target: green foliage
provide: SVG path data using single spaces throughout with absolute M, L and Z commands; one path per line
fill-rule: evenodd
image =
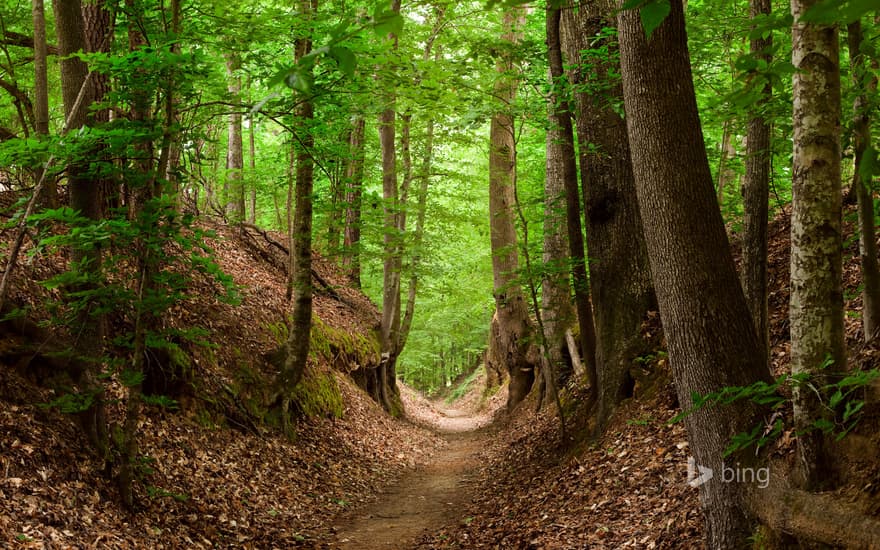
M 639 9 L 640 20 L 645 31 L 646 37 L 649 39 L 656 28 L 664 21 L 671 11 L 671 5 L 669 0 L 629 0 L 620 8 L 626 10 L 635 9 Z
M 795 375 L 784 374 L 771 383 L 760 381 L 745 387 L 727 387 L 707 395 L 693 394 L 691 407 L 677 415 L 669 423 L 676 423 L 704 407 L 729 405 L 738 401 L 747 400 L 769 409 L 773 414 L 769 422 L 756 425 L 751 431 L 735 434 L 725 452 L 724 456 L 752 447 L 760 448 L 777 439 L 786 429 L 783 409 L 791 403 L 786 396 L 795 387 L 824 396 L 823 405 L 829 416 L 813 419 L 809 428 L 800 434 L 812 431 L 820 431 L 828 435 L 834 435 L 839 441 L 856 427 L 860 420 L 865 401 L 858 396 L 872 383 L 880 377 L 880 368 L 832 376 L 833 382 L 816 384 L 817 375 L 806 373 Z M 819 370 L 827 371 L 831 363 L 829 358 Z M 822 377 L 828 376 L 827 372 L 823 372 Z
M 446 403 L 450 404 L 464 397 L 468 392 L 472 390 L 471 386 L 480 373 L 480 367 L 477 367 L 457 386 L 452 391 L 446 399 Z

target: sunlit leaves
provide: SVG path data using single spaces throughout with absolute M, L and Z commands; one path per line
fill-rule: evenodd
M 822 0 L 806 12 L 801 18 L 801 22 L 808 23 L 813 23 L 825 25 L 847 24 L 857 20 L 867 14 L 876 11 L 878 7 L 877 0 Z

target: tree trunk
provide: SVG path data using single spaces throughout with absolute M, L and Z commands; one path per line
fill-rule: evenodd
M 62 96 L 67 124 L 65 130 L 81 128 L 86 123 L 88 108 L 91 103 L 91 91 L 87 82 L 88 68 L 81 59 L 71 55 L 86 49 L 80 0 L 57 0 L 53 3 L 61 69 Z M 83 391 L 95 393 L 94 405 L 80 414 L 80 421 L 88 439 L 103 459 L 108 459 L 109 441 L 104 410 L 103 393 L 96 377 L 100 367 L 84 372 Z M 95 222 L 101 218 L 100 194 L 96 186 L 84 176 L 87 166 L 72 164 L 67 167 L 69 200 L 71 208 Z M 100 366 L 103 349 L 104 329 L 102 319 L 93 312 L 94 304 L 89 304 L 78 317 L 78 340 L 76 352 L 87 362 Z M 87 280 L 96 282 L 100 277 L 101 250 L 97 247 L 85 246 L 73 246 L 71 253 L 71 267 Z M 80 290 L 88 290 L 90 284 L 86 282 Z
M 567 377 L 570 373 L 564 359 L 565 333 L 574 323 L 574 311 L 571 304 L 570 265 L 567 227 L 565 181 L 564 182 L 563 156 L 567 150 L 560 126 L 554 123 L 553 112 L 556 108 L 550 104 L 551 124 L 547 131 L 546 142 L 546 158 L 544 200 L 543 243 L 543 257 L 544 269 L 541 298 L 541 314 L 546 334 L 548 360 L 559 377 Z
M 400 351 L 397 346 L 401 317 L 401 265 L 402 245 L 401 220 L 402 212 L 399 196 L 395 142 L 396 99 L 393 82 L 386 82 L 387 89 L 384 109 L 379 116 L 379 133 L 382 158 L 384 217 L 384 239 L 383 288 L 381 331 L 381 350 L 382 358 L 379 375 L 382 382 L 380 389 L 381 402 L 387 411 L 394 413 L 399 409 L 396 381 L 396 360 Z M 391 9 L 400 12 L 400 0 L 392 0 Z M 388 37 L 393 43 L 392 49 L 397 50 L 397 37 L 392 33 Z
M 489 163 L 490 231 L 496 311 L 491 327 L 487 369 L 498 371 L 506 370 L 510 377 L 507 407 L 509 412 L 524 399 L 531 389 L 534 379 L 534 361 L 529 356 L 532 330 L 524 297 L 518 278 L 518 250 L 515 220 L 516 150 L 513 116 L 509 113 L 519 80 L 511 74 L 515 67 L 507 55 L 497 61 L 498 74 L 494 88 L 494 95 L 501 103 L 499 111 L 492 116 L 490 128 Z M 501 39 L 514 45 L 520 41 L 519 30 L 525 22 L 523 8 L 512 8 L 504 13 L 504 29 Z
M 865 55 L 859 52 L 863 41 L 861 21 L 855 21 L 848 25 L 848 46 L 854 87 L 859 92 L 854 101 L 853 108 L 854 169 L 852 187 L 855 191 L 858 205 L 858 217 L 860 240 L 860 264 L 864 288 L 862 292 L 862 323 L 864 340 L 869 342 L 876 337 L 880 326 L 880 270 L 876 240 L 873 192 L 871 181 L 863 181 L 860 169 L 866 151 L 871 145 L 871 122 L 868 104 L 867 92 L 875 92 L 877 87 L 877 76 L 867 76 L 865 64 Z
M 360 288 L 360 235 L 362 192 L 364 169 L 364 146 L 365 118 L 359 116 L 353 121 L 349 144 L 349 158 L 345 173 L 345 186 L 346 204 L 345 223 L 343 239 L 343 265 L 356 288 Z
M 567 232 L 569 244 L 572 277 L 582 350 L 586 364 L 591 392 L 591 401 L 596 399 L 598 384 L 596 366 L 596 338 L 593 314 L 589 299 L 589 286 L 581 221 L 580 193 L 578 187 L 574 140 L 571 116 L 571 105 L 559 94 L 555 92 L 551 94 L 552 107 L 550 115 L 550 123 L 558 129 L 561 149 L 559 159 L 562 163 L 561 171 L 566 197 Z M 561 8 L 553 8 L 548 12 L 546 24 L 546 34 L 550 72 L 555 90 L 565 77 L 564 71 L 560 36 L 561 18 Z
M 743 211 L 742 264 L 741 282 L 764 356 L 769 360 L 768 283 L 767 258 L 768 242 L 768 217 L 769 183 L 771 164 L 771 140 L 770 126 L 763 113 L 772 96 L 772 85 L 768 79 L 761 90 L 761 99 L 750 116 L 746 148 L 746 163 L 743 184 Z M 772 59 L 772 35 L 765 38 L 758 36 L 751 40 L 750 53 L 770 65 Z M 750 15 L 752 19 L 771 13 L 771 0 L 750 0 Z
M 84 23 L 85 49 L 86 53 L 109 53 L 112 45 L 116 6 L 116 0 L 86 0 L 82 6 L 82 14 Z M 119 186 L 113 177 L 105 177 L 94 182 L 99 191 L 103 215 L 109 214 L 109 209 L 120 205 L 119 199 L 120 191 Z M 110 89 L 109 75 L 95 72 L 91 77 L 92 95 L 92 100 L 97 103 L 102 102 Z M 98 125 L 108 123 L 110 119 L 110 109 L 100 109 L 93 111 L 90 115 L 90 123 Z M 106 146 L 98 145 L 94 155 L 103 162 L 111 162 L 105 151 Z
M 717 196 L 719 206 L 724 207 L 724 191 L 736 180 L 736 173 L 730 166 L 730 161 L 735 158 L 736 150 L 733 142 L 734 136 L 731 128 L 733 125 L 732 121 L 727 120 L 723 124 L 722 140 L 719 161 L 717 180 Z
M 793 81 L 793 162 L 791 240 L 791 285 L 790 308 L 791 362 L 793 375 L 805 374 L 815 376 L 810 385 L 821 389 L 827 379 L 822 370 L 828 358 L 834 362 L 830 369 L 840 371 L 846 367 L 843 322 L 841 215 L 842 207 L 840 160 L 840 115 L 841 109 L 838 28 L 800 23 L 799 18 L 818 0 L 792 0 L 791 7 L 794 18 L 792 64 L 798 68 Z M 822 433 L 814 431 L 798 437 L 799 463 L 803 476 L 804 488 L 813 490 L 828 473 L 829 463 Z M 797 430 L 809 430 L 814 421 L 827 416 L 820 397 L 808 386 L 796 386 L 793 393 L 795 420 Z
M 306 368 L 309 352 L 312 321 L 312 305 L 313 291 L 311 281 L 312 214 L 313 210 L 312 199 L 314 172 L 313 154 L 314 138 L 311 129 L 314 119 L 314 109 L 311 97 L 303 96 L 300 100 L 297 115 L 300 126 L 305 128 L 297 148 L 295 208 L 292 231 L 292 244 L 291 255 L 292 263 L 293 311 L 287 346 L 287 353 L 281 375 L 282 408 L 282 423 L 285 433 L 289 433 L 288 401 L 290 393 L 299 382 Z M 295 53 L 297 61 L 308 54 L 312 46 L 311 34 L 296 39 Z M 304 0 L 301 4 L 302 17 L 313 19 L 317 10 L 317 0 Z
M 648 310 L 656 305 L 636 192 L 625 120 L 615 111 L 613 101 L 622 99 L 622 87 L 613 75 L 620 72 L 618 63 L 597 59 L 582 59 L 580 52 L 591 48 L 590 41 L 606 28 L 616 26 L 614 0 L 606 0 L 582 7 L 578 12 L 568 11 L 563 12 L 563 41 L 570 63 L 577 67 L 569 74 L 573 84 L 581 89 L 585 86 L 596 92 L 576 92 L 578 138 L 580 145 L 581 176 L 585 201 L 588 245 L 591 259 L 590 280 L 596 326 L 596 353 L 597 387 L 596 429 L 600 431 L 617 405 L 632 393 L 633 382 L 629 371 L 634 359 L 647 351 L 641 336 L 641 325 Z M 590 73 L 599 76 L 595 81 L 587 81 Z
M 243 221 L 245 214 L 245 195 L 243 177 L 243 151 L 241 101 L 241 77 L 236 73 L 241 67 L 241 60 L 238 53 L 228 53 L 226 57 L 226 66 L 228 81 L 228 91 L 232 105 L 232 110 L 229 115 L 228 124 L 228 135 L 226 169 L 226 212 L 231 223 L 235 224 Z
M 758 380 L 770 381 L 740 285 L 714 191 L 695 98 L 681 0 L 671 0 L 671 13 L 647 41 L 637 10 L 619 11 L 619 36 L 624 98 L 635 180 L 650 265 L 667 342 L 671 366 L 680 405 L 686 411 L 692 408 L 694 393 L 705 395 L 729 386 L 746 386 Z M 728 405 L 703 408 L 688 415 L 685 420 L 690 445 L 697 465 L 714 469 L 721 468 L 723 455 L 733 435 L 755 428 L 760 410 L 745 400 Z M 706 523 L 707 547 L 714 549 L 742 548 L 751 532 L 751 521 L 746 515 L 745 493 L 740 484 L 720 482 L 717 478 L 699 486 Z M 733 458 L 749 463 L 751 453 L 742 453 Z
M 44 0 L 33 0 L 32 7 L 32 16 L 34 31 L 34 119 L 35 132 L 39 136 L 49 136 L 49 112 L 47 60 L 48 52 L 46 32 Z M 57 185 L 54 178 L 47 178 L 39 201 L 48 208 L 57 208 L 59 204 Z M 34 171 L 35 183 L 43 179 L 44 169 L 40 167 Z
M 249 197 L 248 218 L 249 224 L 256 225 L 257 196 L 256 158 L 255 133 L 256 124 L 253 116 L 250 121 L 249 130 L 249 165 L 250 170 Z

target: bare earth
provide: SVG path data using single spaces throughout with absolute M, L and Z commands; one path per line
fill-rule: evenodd
M 466 521 L 461 515 L 470 498 L 474 473 L 478 464 L 477 455 L 484 448 L 489 434 L 480 428 L 491 422 L 491 409 L 475 413 L 430 402 L 411 390 L 402 388 L 403 396 L 409 418 L 432 429 L 448 444 L 423 466 L 405 475 L 379 495 L 377 501 L 337 525 L 336 548 L 361 550 L 413 548 L 422 535 L 435 533 L 439 528 L 452 522 Z

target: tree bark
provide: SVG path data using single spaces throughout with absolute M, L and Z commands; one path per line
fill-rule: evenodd
M 255 131 L 256 124 L 253 116 L 250 121 L 249 130 L 249 159 L 250 177 L 249 192 L 248 221 L 252 224 L 256 224 L 257 193 L 256 158 Z
M 811 386 L 821 388 L 827 380 L 822 370 L 828 358 L 834 363 L 830 370 L 840 371 L 846 367 L 843 322 L 841 215 L 842 211 L 840 141 L 840 119 L 841 107 L 838 32 L 837 28 L 799 22 L 801 15 L 816 4 L 818 0 L 792 0 L 791 9 L 795 22 L 792 33 L 792 63 L 798 69 L 793 78 L 793 165 L 791 235 L 791 270 L 790 321 L 792 375 L 813 375 Z M 822 432 L 812 431 L 798 437 L 799 464 L 805 489 L 816 489 L 828 471 L 829 462 Z M 810 386 L 796 386 L 793 391 L 795 423 L 798 430 L 809 430 L 814 421 L 827 416 L 821 399 Z
M 576 308 L 580 330 L 580 339 L 591 391 L 591 400 L 595 401 L 597 395 L 598 381 L 596 366 L 596 335 L 592 309 L 589 299 L 589 286 L 581 221 L 580 195 L 578 187 L 577 170 L 572 122 L 572 111 L 568 101 L 559 92 L 553 91 L 551 95 L 550 123 L 558 130 L 560 152 L 557 158 L 561 163 L 561 174 L 564 185 L 566 200 L 566 223 Z M 559 91 L 561 82 L 565 77 L 560 36 L 561 18 L 561 8 L 557 7 L 549 10 L 546 22 L 546 35 L 549 63 L 553 89 Z
M 379 116 L 379 132 L 382 160 L 384 216 L 384 237 L 383 288 L 381 331 L 381 347 L 382 361 L 379 372 L 381 384 L 380 391 L 381 402 L 387 411 L 394 413 L 399 408 L 396 404 L 399 400 L 396 383 L 396 361 L 400 351 L 397 346 L 401 317 L 401 274 L 402 236 L 400 223 L 402 214 L 399 195 L 395 136 L 396 102 L 393 82 L 386 82 L 387 89 L 384 109 Z M 392 0 L 391 9 L 400 12 L 400 0 Z M 392 49 L 397 51 L 397 37 L 392 33 L 388 37 L 393 43 Z
M 53 3 L 61 69 L 62 96 L 67 124 L 65 130 L 81 128 L 86 123 L 88 107 L 91 103 L 91 91 L 88 86 L 88 67 L 81 59 L 71 55 L 86 49 L 80 0 L 57 0 Z M 84 373 L 84 390 L 95 394 L 94 405 L 80 414 L 80 421 L 88 439 L 104 460 L 108 459 L 109 441 L 104 410 L 103 393 L 96 377 L 97 373 L 89 370 Z M 68 188 L 70 207 L 95 222 L 101 218 L 100 195 L 96 186 L 85 176 L 86 166 L 71 163 L 67 168 Z M 79 328 L 76 351 L 86 362 L 100 365 L 103 350 L 104 330 L 102 319 L 93 312 L 94 304 L 89 304 L 78 317 Z M 85 283 L 86 289 L 100 278 L 101 249 L 97 247 L 87 247 L 73 246 L 71 253 L 71 267 L 92 283 Z
M 305 128 L 297 146 L 295 208 L 292 226 L 291 277 L 293 292 L 293 311 L 287 346 L 287 353 L 281 375 L 282 407 L 282 423 L 285 433 L 289 433 L 289 394 L 302 378 L 308 360 L 312 322 L 312 306 L 313 292 L 311 278 L 312 215 L 313 211 L 312 198 L 314 174 L 314 162 L 312 158 L 314 143 L 314 138 L 310 128 L 314 120 L 313 98 L 305 96 L 300 99 L 297 116 L 301 126 Z M 296 39 L 295 53 L 297 61 L 308 54 L 312 46 L 311 34 Z M 317 0 L 306 0 L 300 3 L 302 16 L 310 20 L 316 16 Z
M 656 306 L 632 167 L 626 122 L 615 109 L 614 103 L 622 101 L 622 85 L 612 76 L 620 71 L 617 60 L 582 59 L 580 51 L 589 49 L 591 41 L 606 28 L 616 26 L 614 15 L 616 8 L 614 0 L 604 0 L 584 6 L 576 12 L 567 10 L 563 13 L 563 42 L 570 64 L 576 66 L 569 75 L 576 88 L 594 90 L 593 94 L 583 90 L 574 94 L 577 105 L 576 121 L 580 148 L 581 176 L 585 201 L 588 246 L 590 253 L 590 280 L 596 326 L 596 429 L 600 431 L 617 405 L 632 393 L 633 383 L 629 370 L 634 359 L 647 351 L 641 336 L 641 325 L 648 310 Z M 594 81 L 587 78 L 590 74 L 598 75 Z M 612 42 L 611 53 L 617 54 Z
M 343 265 L 356 288 L 360 288 L 360 244 L 362 189 L 364 170 L 364 160 L 365 150 L 364 146 L 365 120 L 362 116 L 357 116 L 353 121 L 349 144 L 349 157 L 345 172 L 346 200 L 345 226 L 343 233 Z
M 563 165 L 566 148 L 560 126 L 554 122 L 553 112 L 555 107 L 552 103 L 549 107 L 550 113 L 550 126 L 547 131 L 544 200 L 543 243 L 543 270 L 541 300 L 541 314 L 546 334 L 548 360 L 560 377 L 566 377 L 571 373 L 566 366 L 563 350 L 566 332 L 574 323 L 575 319 L 571 301 L 572 291 L 570 281 L 570 269 L 565 185 Z
M 768 217 L 769 183 L 771 163 L 771 140 L 770 125 L 763 112 L 772 97 L 772 86 L 768 78 L 761 91 L 761 98 L 756 107 L 750 114 L 746 147 L 745 174 L 743 182 L 743 211 L 742 264 L 741 282 L 764 356 L 769 360 L 768 285 L 767 257 L 768 243 Z M 767 38 L 757 37 L 750 41 L 750 54 L 770 65 L 772 59 L 772 36 L 768 34 Z M 750 15 L 752 19 L 771 13 L 771 0 L 750 0 Z
M 491 326 L 487 369 L 498 371 L 506 370 L 510 378 L 507 408 L 509 412 L 526 397 L 533 385 L 535 362 L 529 356 L 532 331 L 525 300 L 518 278 L 518 250 L 515 220 L 516 150 L 514 120 L 509 111 L 515 97 L 518 80 L 513 74 L 514 66 L 508 55 L 503 55 L 496 64 L 498 74 L 494 88 L 494 95 L 500 101 L 499 110 L 492 116 L 490 128 L 489 162 L 490 232 L 496 312 Z M 502 40 L 515 45 L 520 39 L 520 29 L 524 23 L 523 8 L 512 8 L 504 13 Z
M 860 242 L 860 264 L 863 284 L 862 299 L 862 320 L 864 342 L 869 342 L 875 338 L 880 328 L 880 267 L 878 263 L 872 182 L 862 180 L 860 169 L 866 151 L 871 145 L 871 120 L 869 112 L 867 92 L 875 92 L 877 87 L 877 76 L 868 76 L 865 64 L 865 56 L 860 51 L 863 38 L 861 21 L 854 21 L 848 25 L 848 45 L 853 83 L 858 92 L 853 105 L 853 126 L 854 170 L 852 184 L 857 199 Z
M 32 0 L 32 17 L 34 29 L 34 123 L 36 135 L 41 136 L 49 136 L 49 111 L 47 59 L 48 55 L 45 18 L 44 0 Z M 57 208 L 59 204 L 57 185 L 54 178 L 48 178 L 44 185 L 41 201 L 47 208 Z M 35 183 L 43 179 L 44 169 L 42 166 L 35 170 L 34 175 Z
M 680 405 L 685 412 L 692 408 L 694 392 L 704 395 L 729 386 L 746 386 L 758 380 L 770 380 L 738 279 L 716 197 L 701 130 L 691 72 L 682 0 L 671 0 L 671 13 L 647 41 L 637 10 L 619 11 L 619 34 L 623 88 L 635 180 L 650 265 L 667 342 L 671 366 Z M 758 409 L 745 400 L 728 405 L 703 408 L 688 414 L 685 421 L 690 445 L 697 465 L 714 469 L 721 468 L 723 455 L 733 435 L 750 430 L 759 422 Z M 717 478 L 699 486 L 709 549 L 741 548 L 752 531 L 742 487 L 734 483 L 722 483 Z M 750 462 L 749 453 L 740 453 L 734 459 Z
M 243 130 L 241 108 L 241 77 L 236 73 L 241 67 L 241 60 L 238 53 L 228 53 L 226 57 L 226 66 L 230 99 L 233 105 L 228 120 L 228 135 L 226 169 L 226 212 L 230 222 L 234 224 L 244 221 L 245 211 L 245 195 L 243 177 Z

